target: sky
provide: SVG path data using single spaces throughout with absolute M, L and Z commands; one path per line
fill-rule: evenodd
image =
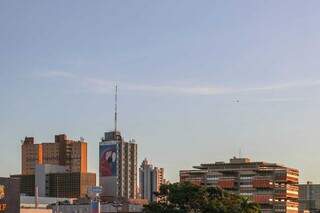
M 319 160 L 320 74 L 320 59 L 319 1 L 273 0 L 219 1 L 211 0 L 193 1 L 189 0 L 135 1 L 98 0 L 94 1 L 35 0 L 31 1 L 1 0 L 0 5 L 0 144 L 2 148 L 0 156 L 0 177 L 20 173 L 21 155 L 20 142 L 26 136 L 34 136 L 38 143 L 54 141 L 54 135 L 64 133 L 71 139 L 85 138 L 88 142 L 89 171 L 98 172 L 98 144 L 104 133 L 113 129 L 114 85 L 118 83 L 119 91 L 119 128 L 127 141 L 133 137 L 138 145 L 138 165 L 145 157 L 156 166 L 165 168 L 167 179 L 173 182 L 179 180 L 179 170 L 191 168 L 202 163 L 228 160 L 234 156 L 248 157 L 255 161 L 277 162 L 300 170 L 301 182 L 307 181 L 320 182 Z

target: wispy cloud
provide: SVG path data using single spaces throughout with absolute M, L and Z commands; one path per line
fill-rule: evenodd
M 50 78 L 73 78 L 78 77 L 72 73 L 63 71 L 50 71 L 48 72 L 43 72 L 37 73 L 39 77 Z
M 124 82 L 120 82 L 121 84 L 121 90 L 133 91 L 148 92 L 158 93 L 173 94 L 198 95 L 212 95 L 223 94 L 232 91 L 227 88 L 208 86 L 194 86 L 190 85 L 186 86 L 176 85 L 162 85 L 140 84 L 128 83 Z M 61 71 L 51 71 L 44 73 L 40 73 L 39 76 L 45 78 L 59 78 L 77 80 L 83 87 L 89 91 L 101 94 L 113 92 L 113 88 L 117 81 L 108 80 L 97 78 L 82 76 L 73 74 L 73 73 Z
M 79 81 L 85 89 L 95 93 L 102 94 L 109 93 L 113 91 L 113 88 L 115 84 L 115 81 L 111 81 L 102 79 L 87 77 L 83 77 L 79 79 Z
M 199 95 L 215 95 L 220 94 L 227 93 L 229 89 L 227 88 L 217 87 L 197 86 L 191 86 L 161 85 L 126 85 L 127 89 L 131 91 L 155 92 L 158 93 L 180 94 Z
M 245 88 L 238 91 L 244 92 L 257 91 L 265 91 L 276 90 L 280 90 L 296 88 L 310 87 L 320 85 L 320 80 L 304 80 L 306 81 L 294 82 L 290 82 L 279 84 L 275 84 L 264 86 L 259 87 Z
M 269 98 L 257 100 L 260 102 L 307 102 L 313 100 L 309 98 L 291 97 L 285 98 L 287 97 L 283 98 Z
M 227 89 L 215 87 L 186 86 L 166 85 L 161 85 L 139 84 L 135 84 L 129 83 L 121 82 L 121 90 L 133 91 L 142 92 L 159 93 L 168 94 L 174 94 L 197 95 L 213 95 L 226 93 Z M 82 82 L 89 90 L 98 93 L 108 93 L 112 92 L 116 81 L 111 81 L 99 79 L 91 78 L 83 78 Z
M 235 88 L 207 85 L 193 85 L 175 84 L 171 85 L 167 84 L 156 85 L 146 84 L 140 84 L 121 82 L 121 90 L 144 92 L 161 93 L 167 94 L 184 95 L 210 95 L 229 94 L 250 93 L 254 92 L 273 91 L 292 89 L 299 88 L 311 87 L 320 85 L 320 80 L 305 80 L 307 81 L 294 82 L 290 82 L 278 84 L 274 84 L 258 87 Z M 117 81 L 103 79 L 101 78 L 91 77 L 76 75 L 73 73 L 62 71 L 52 71 L 44 73 L 40 73 L 40 77 L 49 78 L 57 78 L 77 80 L 81 84 L 83 88 L 91 92 L 102 94 L 108 93 L 112 92 L 114 86 Z M 284 101 L 290 101 L 287 99 L 281 99 Z M 281 101 L 281 100 L 268 100 L 271 101 Z

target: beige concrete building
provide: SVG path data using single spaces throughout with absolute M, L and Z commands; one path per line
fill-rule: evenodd
M 139 169 L 139 180 L 140 184 L 139 185 L 140 195 L 142 199 L 146 199 L 150 202 L 154 201 L 158 201 L 154 193 L 159 191 L 161 185 L 165 183 L 166 182 L 164 178 L 164 170 L 163 168 L 153 167 L 153 165 L 148 162 L 146 158 L 142 163 Z
M 43 153 L 42 148 L 42 144 L 35 144 L 34 142 L 34 138 L 32 137 L 26 137 L 23 142 L 21 152 L 22 150 L 21 156 L 22 174 L 27 175 L 31 175 L 35 173 L 35 170 L 36 164 L 42 164 L 43 160 L 42 155 Z
M 262 210 L 262 213 L 273 213 L 277 212 L 298 213 L 298 195 L 299 171 L 296 169 L 273 163 L 261 162 L 251 162 L 250 159 L 244 158 L 232 158 L 229 163 L 221 162 L 200 164 L 200 166 L 194 166 L 195 170 L 186 170 L 180 171 L 180 181 L 188 181 L 209 187 L 219 187 L 231 193 L 247 196 L 252 201 L 259 204 Z
M 25 195 L 30 196 L 35 196 L 35 189 L 37 186 L 38 192 L 38 196 L 43 197 L 75 198 L 86 197 L 89 188 L 96 185 L 96 174 L 94 173 L 68 172 L 66 166 L 62 166 L 46 164 L 41 165 L 37 165 L 35 175 L 13 175 L 10 177 L 15 178 L 20 180 L 20 192 Z
M 81 140 L 77 141 L 73 140 L 69 140 L 65 134 L 60 135 L 56 135 L 54 143 L 46 143 L 36 144 L 33 137 L 26 137 L 22 144 L 22 158 L 21 156 L 22 164 L 22 175 L 33 175 L 35 172 L 35 168 L 37 164 L 45 164 L 60 165 L 67 166 L 71 172 L 78 172 L 87 173 L 87 143 Z
M 66 197 L 71 197 L 75 198 L 85 196 L 87 192 L 88 187 L 96 185 L 96 174 L 87 172 L 87 144 L 83 139 L 79 140 L 69 140 L 65 134 L 60 135 L 55 135 L 54 142 L 49 142 L 37 144 L 36 145 L 34 137 L 26 137 L 21 146 L 22 171 L 22 175 L 13 175 L 12 177 L 19 178 L 21 183 L 20 186 L 21 193 L 31 196 L 35 196 L 35 187 L 37 187 L 41 195 L 41 196 Z

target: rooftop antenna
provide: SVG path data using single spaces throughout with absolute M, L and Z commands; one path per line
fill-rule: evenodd
M 114 114 L 115 118 L 114 116 L 115 134 L 117 131 L 117 98 L 118 88 L 116 83 L 115 85 L 115 116 Z
M 242 151 L 240 146 L 239 151 L 239 158 L 242 158 L 242 152 L 240 151 Z

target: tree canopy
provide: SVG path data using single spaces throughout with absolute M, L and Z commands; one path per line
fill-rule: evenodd
M 153 202 L 148 204 L 144 206 L 144 212 L 147 213 L 216 213 L 261 213 L 260 209 L 258 205 L 250 202 L 248 198 L 228 193 L 220 189 L 221 188 L 205 187 L 195 185 L 189 182 L 181 182 L 183 183 L 165 184 L 161 186 L 159 192 L 155 193 L 158 199 L 158 202 Z

